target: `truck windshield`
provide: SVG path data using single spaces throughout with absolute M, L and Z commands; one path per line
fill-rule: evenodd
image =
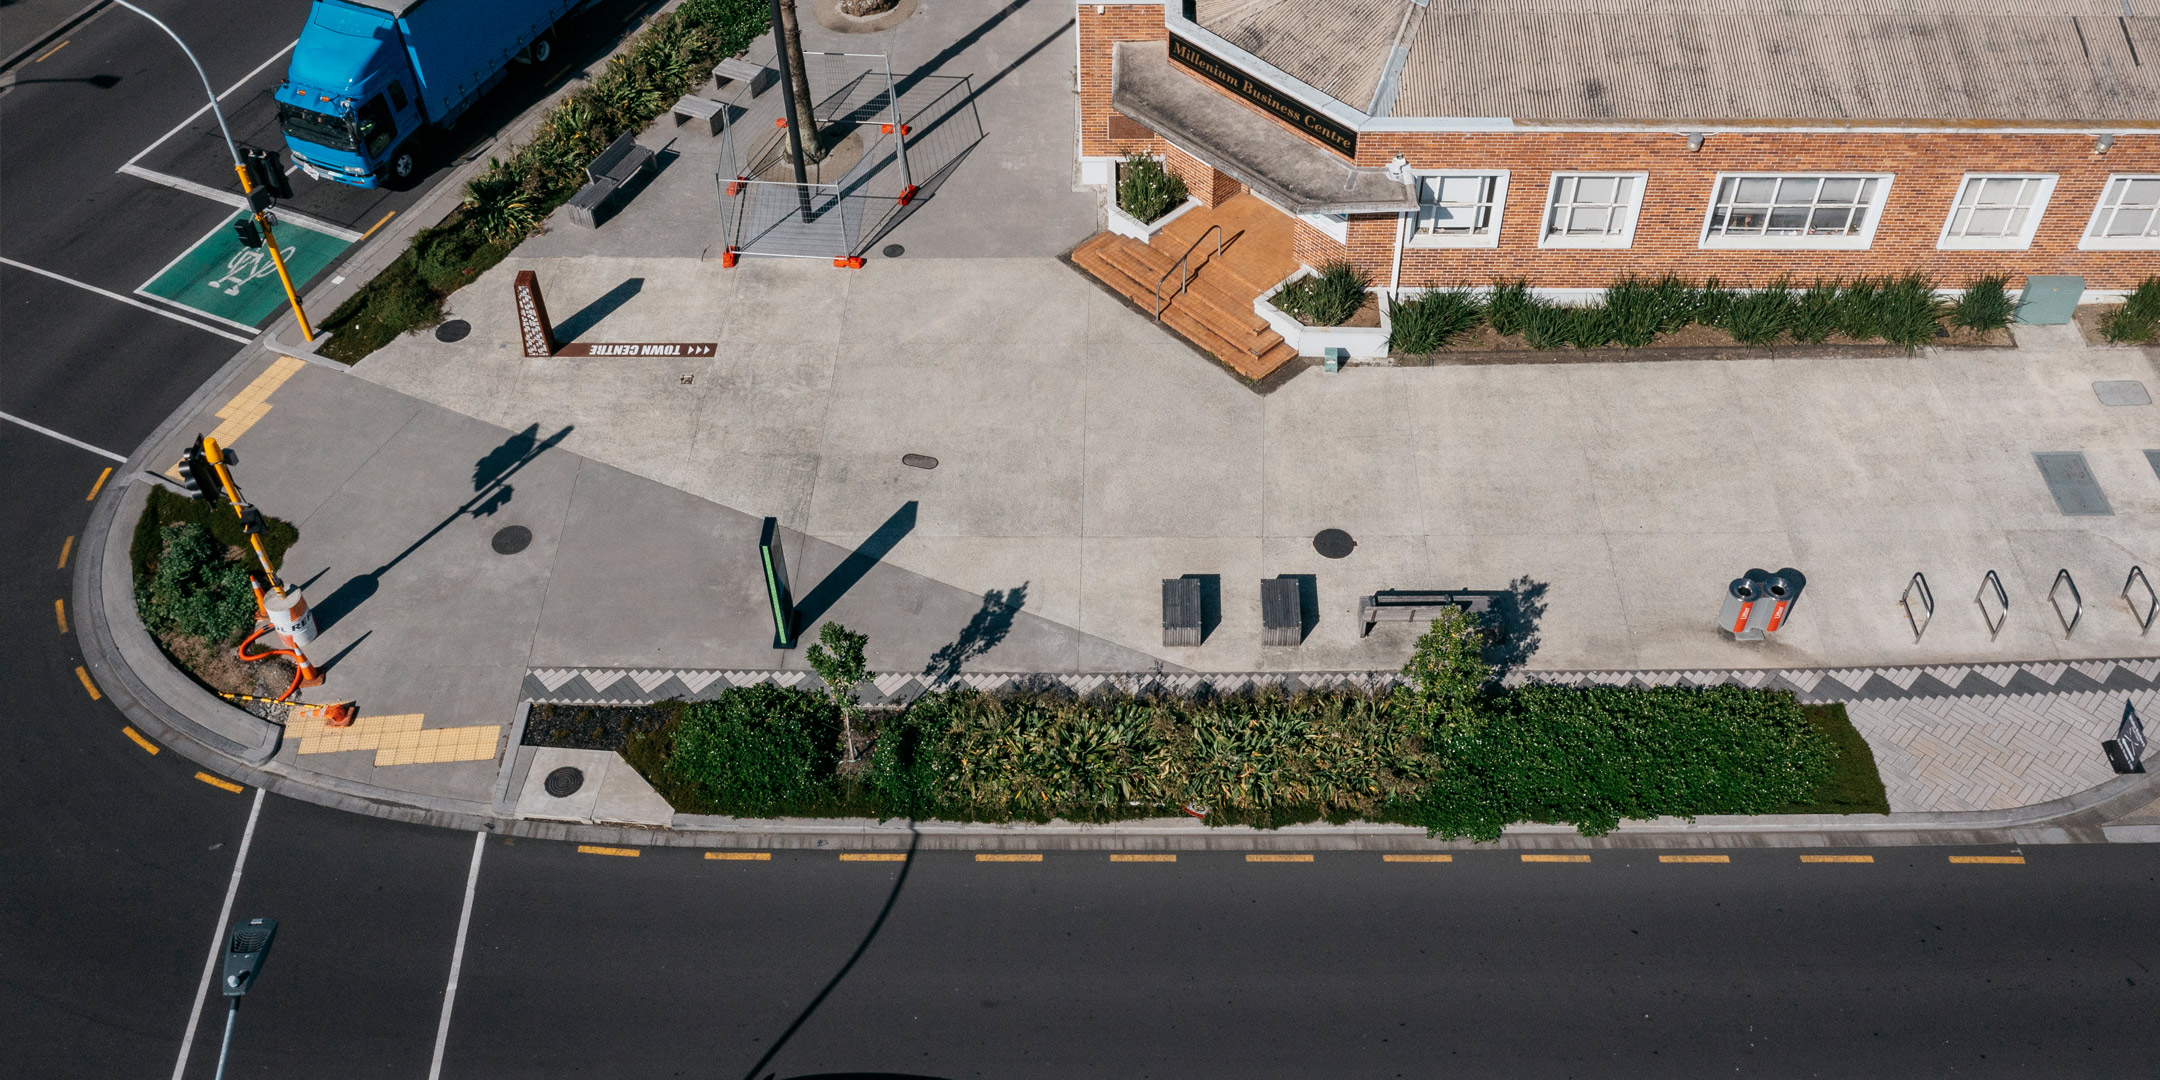
M 279 102 L 279 115 L 285 134 L 290 138 L 348 152 L 356 150 L 357 144 L 350 126 L 344 118 L 299 107 L 289 103 Z

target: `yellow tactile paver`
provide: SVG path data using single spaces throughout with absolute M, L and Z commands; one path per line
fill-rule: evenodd
M 300 755 L 372 750 L 376 751 L 375 766 L 456 762 L 494 759 L 501 726 L 495 725 L 423 729 L 424 713 L 361 717 L 345 728 L 333 728 L 316 719 L 290 721 L 286 726 L 286 738 L 298 740 Z
M 229 446 L 269 411 L 268 398 L 294 374 L 306 366 L 305 360 L 282 356 L 214 414 L 221 421 L 209 435 L 222 446 Z M 165 474 L 175 479 L 180 479 L 180 466 L 177 461 Z

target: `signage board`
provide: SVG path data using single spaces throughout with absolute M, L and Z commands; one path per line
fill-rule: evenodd
M 1205 78 L 1318 141 L 1337 153 L 1355 159 L 1357 134 L 1354 129 L 1278 90 L 1172 33 L 1169 38 L 1168 50 L 1171 61 Z
M 717 344 L 710 342 L 642 342 L 614 343 L 558 342 L 547 312 L 535 272 L 526 270 L 517 272 L 514 281 L 514 298 L 523 355 L 530 358 L 561 357 L 711 357 L 717 354 Z

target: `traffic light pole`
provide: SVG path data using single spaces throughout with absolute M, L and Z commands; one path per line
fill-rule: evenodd
M 196 70 L 205 90 L 245 194 L 252 195 L 253 188 L 240 154 L 227 125 L 216 95 L 199 61 L 183 39 L 165 23 L 149 12 L 127 0 L 112 0 L 116 5 L 140 15 L 161 29 L 178 44 Z M 304 339 L 313 342 L 314 336 L 273 235 L 267 215 L 250 198 L 248 205 L 250 213 L 262 234 L 274 265 L 280 277 Z

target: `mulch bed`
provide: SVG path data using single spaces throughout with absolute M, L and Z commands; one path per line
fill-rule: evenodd
M 665 729 L 684 706 L 682 702 L 662 702 L 648 705 L 612 706 L 534 704 L 529 712 L 522 744 L 527 746 L 622 752 L 633 736 L 653 734 Z
M 1729 360 L 1772 358 L 1850 358 L 1906 356 L 1906 348 L 1877 341 L 1858 341 L 1835 334 L 1818 344 L 1784 342 L 1771 347 L 1739 345 L 1724 329 L 1696 324 L 1662 336 L 1649 346 L 1631 349 L 1615 345 L 1585 350 L 1572 347 L 1550 350 L 1530 349 L 1520 334 L 1500 335 L 1489 326 L 1481 325 L 1435 353 L 1419 355 L 1393 352 L 1390 359 L 1399 366 L 1419 366 Z M 1948 328 L 1932 343 L 1932 347 L 1979 348 L 2007 348 L 2016 346 L 2010 330 L 2001 329 L 1982 334 L 1959 328 Z

